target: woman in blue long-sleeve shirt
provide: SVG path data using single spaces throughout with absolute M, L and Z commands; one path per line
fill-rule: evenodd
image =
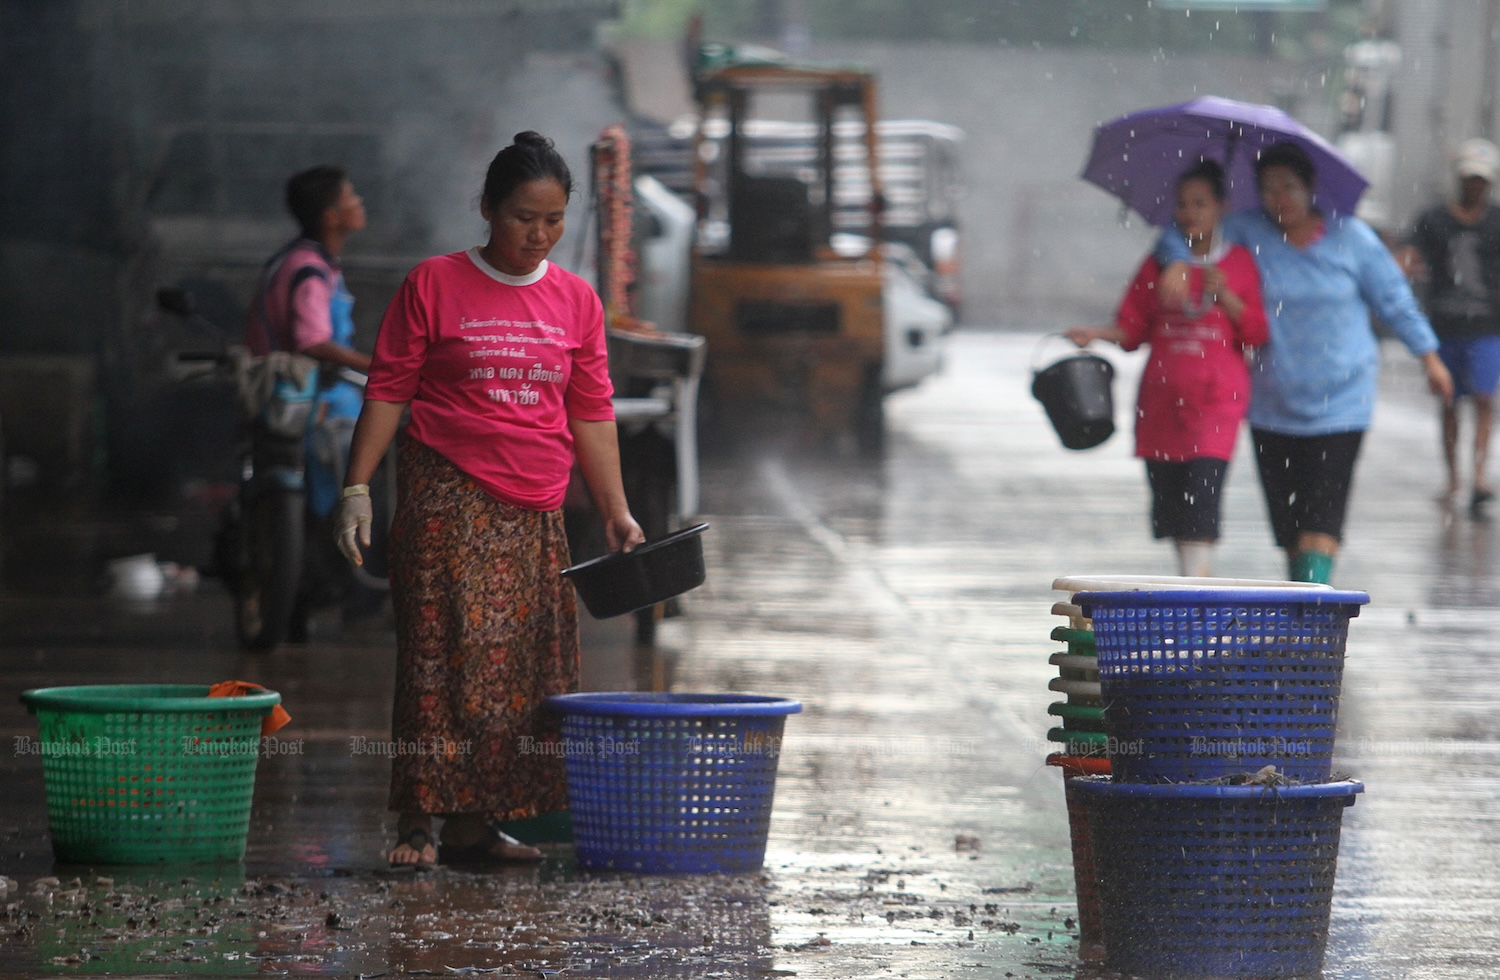
M 1223 223 L 1224 238 L 1250 248 L 1260 270 L 1270 341 L 1257 352 L 1252 369 L 1252 394 L 1248 416 L 1261 480 L 1277 544 L 1287 552 L 1290 579 L 1328 583 L 1341 539 L 1348 496 L 1362 437 L 1372 418 L 1380 354 L 1369 316 L 1372 309 L 1422 363 L 1430 389 L 1446 401 L 1452 398 L 1452 380 L 1437 354 L 1438 342 L 1395 260 L 1373 230 L 1353 216 L 1325 215 L 1316 208 L 1314 164 L 1298 144 L 1282 142 L 1263 151 L 1255 166 L 1262 210 L 1231 215 Z M 1164 304 L 1180 301 L 1186 249 L 1169 228 L 1158 243 L 1157 256 L 1167 267 L 1162 282 Z

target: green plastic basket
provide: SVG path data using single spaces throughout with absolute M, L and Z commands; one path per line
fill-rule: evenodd
M 1091 656 L 1096 655 L 1096 639 L 1093 629 L 1080 629 L 1058 626 L 1053 629 L 1049 635 L 1051 639 L 1066 642 L 1069 648 L 1069 654 Z
M 1086 757 L 1105 756 L 1110 742 L 1109 736 L 1103 732 L 1067 729 L 1063 727 L 1054 727 L 1048 730 L 1047 737 L 1049 741 L 1060 743 L 1066 746 L 1065 753 L 1069 755 Z
M 1106 732 L 1104 720 L 1104 708 L 1097 706 L 1083 705 L 1064 702 L 1055 702 L 1047 708 L 1048 714 L 1063 719 L 1063 729 L 1071 733 L 1086 732 Z
M 22 703 L 37 717 L 50 831 L 57 860 L 63 863 L 145 864 L 163 862 L 239 861 L 244 857 L 257 758 L 261 750 L 261 721 L 281 699 L 275 691 L 228 698 L 208 698 L 208 685 L 111 685 L 34 689 L 21 694 Z

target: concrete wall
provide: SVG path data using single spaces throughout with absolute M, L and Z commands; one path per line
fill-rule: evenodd
M 1387 14 L 1404 59 L 1393 80 L 1395 96 L 1392 130 L 1396 145 L 1396 177 L 1392 191 L 1395 212 L 1403 223 L 1420 209 L 1452 193 L 1451 153 L 1462 140 L 1472 137 L 1500 138 L 1500 121 L 1496 117 L 1497 62 L 1500 58 L 1500 4 L 1493 0 L 1399 0 Z
M 8 465 L 0 478 L 26 486 L 39 486 L 43 492 L 54 494 L 72 492 L 85 486 L 91 476 L 92 454 L 96 447 L 95 361 L 91 356 L 0 355 L 0 431 L 3 435 L 4 457 Z

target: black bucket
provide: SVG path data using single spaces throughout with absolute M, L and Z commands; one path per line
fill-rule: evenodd
M 1062 358 L 1044 369 L 1034 372 L 1031 393 L 1043 406 L 1064 447 L 1073 450 L 1089 449 L 1103 443 L 1114 432 L 1114 412 L 1112 390 L 1114 371 L 1109 361 L 1095 354 L 1077 353 Z

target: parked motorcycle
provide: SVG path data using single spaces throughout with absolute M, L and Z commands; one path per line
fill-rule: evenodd
M 237 392 L 242 415 L 238 488 L 225 510 L 214 545 L 215 570 L 233 595 L 236 633 L 243 648 L 267 652 L 286 640 L 306 639 L 308 618 L 316 608 L 330 604 L 363 605 L 386 590 L 385 545 L 395 494 L 393 461 L 388 454 L 370 485 L 376 519 L 365 565 L 354 569 L 337 554 L 327 520 L 311 511 L 308 489 L 310 470 L 321 469 L 322 478 L 336 488 L 343 484 L 350 420 L 319 417 L 317 398 L 319 385 L 330 380 L 313 359 L 281 352 L 258 358 L 239 346 L 176 355 L 182 378 L 207 377 L 230 383 Z M 197 312 L 192 294 L 180 289 L 161 289 L 157 296 L 159 308 L 178 316 L 211 337 L 225 336 Z M 336 375 L 363 388 L 364 376 L 343 367 Z

